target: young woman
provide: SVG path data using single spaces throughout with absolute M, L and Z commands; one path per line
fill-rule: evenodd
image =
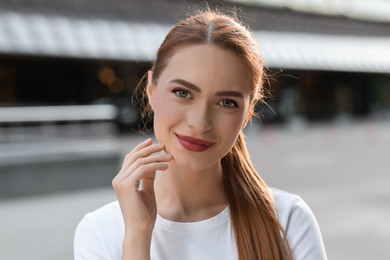
M 232 16 L 207 9 L 191 15 L 181 21 L 169 32 L 158 51 L 154 65 L 147 75 L 147 83 L 144 90 L 148 100 L 145 112 L 154 115 L 154 132 L 157 142 L 149 138 L 136 146 L 125 158 L 121 169 L 112 182 L 118 200 L 86 215 L 77 227 L 74 244 L 75 259 L 189 260 L 230 259 L 248 260 L 271 259 L 327 259 L 317 221 L 308 207 L 298 196 L 267 187 L 252 165 L 244 142 L 243 129 L 252 115 L 255 104 L 263 99 L 263 64 L 258 46 L 248 29 Z

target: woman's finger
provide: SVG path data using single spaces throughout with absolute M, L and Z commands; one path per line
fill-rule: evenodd
M 144 178 L 148 178 L 154 180 L 154 176 L 156 171 L 163 171 L 167 169 L 168 167 L 167 163 L 156 162 L 154 163 L 146 164 L 142 165 L 135 170 L 129 177 L 129 179 L 134 179 L 132 180 L 140 181 Z
M 144 165 L 154 163 L 160 163 L 158 162 L 164 163 L 169 162 L 172 158 L 173 157 L 169 154 L 162 153 L 158 154 L 153 154 L 147 157 L 144 157 L 136 159 L 133 163 L 126 168 L 124 167 L 118 175 L 118 178 L 121 179 L 127 178 L 129 175 L 133 174 L 133 172 L 141 166 Z
M 126 155 L 126 156 L 123 163 L 122 168 L 129 168 L 137 159 L 147 157 L 155 153 L 163 151 L 164 147 L 164 145 L 162 144 L 155 144 L 149 143 L 149 145 L 145 146 L 137 147 L 139 148 L 135 151 L 132 151 Z
M 145 140 L 134 147 L 131 152 L 135 152 L 147 146 L 148 146 L 153 143 L 153 142 L 152 138 L 149 138 Z
M 130 189 L 128 188 L 133 186 L 134 190 L 138 190 L 139 184 L 145 177 L 146 181 L 146 185 L 153 183 L 156 171 L 163 171 L 167 169 L 168 167 L 167 163 L 159 162 L 152 162 L 154 163 L 144 164 L 139 167 L 125 178 L 119 178 L 115 177 L 112 182 L 112 185 L 116 191 L 126 190 Z

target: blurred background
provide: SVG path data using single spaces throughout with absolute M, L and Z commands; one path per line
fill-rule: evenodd
M 156 51 L 172 24 L 182 17 L 198 1 L 162 0 L 151 1 L 119 0 L 1 0 L 0 5 L 0 259 L 73 259 L 73 232 L 83 215 L 115 199 L 110 185 L 121 164 L 123 156 L 136 144 L 147 137 L 136 132 L 140 124 L 140 114 L 130 101 L 133 90 L 152 63 Z M 329 259 L 384 259 L 388 257 L 387 247 L 390 240 L 390 226 L 386 224 L 390 216 L 390 178 L 389 174 L 390 144 L 390 0 L 230 0 L 208 2 L 210 6 L 225 8 L 237 7 L 240 18 L 250 26 L 260 44 L 268 74 L 267 88 L 272 96 L 266 100 L 270 107 L 261 104 L 255 108 L 262 115 L 246 128 L 248 144 L 255 166 L 269 185 L 300 195 L 310 206 L 318 219 L 323 235 Z

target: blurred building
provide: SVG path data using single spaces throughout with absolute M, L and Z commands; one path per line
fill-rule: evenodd
M 159 0 L 155 1 L 53 0 L 4 0 L 0 4 L 0 107 L 61 105 L 114 104 L 120 109 L 115 120 L 123 125 L 130 125 L 138 119 L 128 101 L 132 90 L 142 76 L 149 68 L 158 47 L 167 31 L 177 18 L 181 18 L 196 1 Z M 298 115 L 309 120 L 330 119 L 339 115 L 366 116 L 372 113 L 388 110 L 390 102 L 390 23 L 386 21 L 371 21 L 354 19 L 343 16 L 329 16 L 253 4 L 257 1 L 228 1 L 222 4 L 227 8 L 239 4 L 244 21 L 251 26 L 262 47 L 265 62 L 270 71 L 271 91 L 275 97 L 268 101 L 276 113 L 271 112 L 264 107 L 259 108 L 265 116 L 263 121 L 282 121 Z

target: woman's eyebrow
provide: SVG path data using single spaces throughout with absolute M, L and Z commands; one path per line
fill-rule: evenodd
M 195 91 L 196 92 L 200 93 L 201 91 L 201 89 L 197 86 L 194 84 L 182 79 L 174 79 L 169 82 L 174 83 L 180 84 Z M 228 90 L 224 91 L 220 91 L 215 94 L 217 96 L 227 96 L 238 97 L 243 98 L 243 93 L 238 91 L 231 91 Z
M 169 82 L 176 83 L 177 83 L 187 87 L 195 91 L 200 93 L 201 91 L 201 89 L 197 86 L 194 84 L 189 82 L 182 79 L 174 79 Z

